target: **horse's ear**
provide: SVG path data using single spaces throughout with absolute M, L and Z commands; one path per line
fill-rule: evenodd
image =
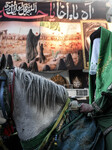
M 2 56 L 0 60 L 0 70 L 4 68 L 5 68 L 6 62 L 6 58 L 4 54 L 2 54 Z
M 14 67 L 13 66 L 13 62 L 12 57 L 9 53 L 6 58 L 6 68 L 13 69 Z

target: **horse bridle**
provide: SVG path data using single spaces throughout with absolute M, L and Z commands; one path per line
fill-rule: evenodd
M 13 84 L 15 84 L 10 82 L 12 81 L 9 81 L 8 75 L 9 77 L 9 72 L 11 72 L 14 70 L 4 69 L 0 72 L 0 103 L 3 115 L 6 120 L 8 120 L 11 116 L 12 118 L 13 106 L 13 100 L 12 102 L 13 98 L 13 94 L 14 86 Z

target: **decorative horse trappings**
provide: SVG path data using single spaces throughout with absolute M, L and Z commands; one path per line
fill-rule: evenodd
M 45 78 L 19 68 L 15 68 L 12 70 L 3 69 L 1 65 L 2 70 L 1 71 L 0 76 L 7 75 L 7 85 L 12 85 L 13 89 L 12 94 L 12 101 L 13 107 L 12 114 L 21 143 L 24 150 L 51 150 L 55 149 L 66 150 L 94 150 L 97 148 L 101 150 L 104 150 L 103 140 L 102 135 L 100 131 L 96 126 L 94 120 L 85 116 L 77 111 L 73 111 L 69 106 L 70 99 L 68 98 L 68 94 L 66 89 L 62 86 L 55 83 Z M 1 64 L 5 64 L 2 61 Z

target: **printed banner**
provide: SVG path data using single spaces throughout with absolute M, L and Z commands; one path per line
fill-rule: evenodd
M 106 17 L 107 10 L 108 10 L 106 6 L 106 2 L 102 1 L 98 1 L 85 3 L 79 3 L 57 2 L 30 2 L 6 1 L 1 0 L 0 3 L 0 55 L 4 53 L 5 54 L 11 54 L 14 64 L 14 66 L 18 66 L 22 67 L 26 64 L 29 69 L 35 71 L 41 71 L 64 70 L 73 70 L 88 69 L 88 55 L 87 46 L 90 46 L 87 43 L 88 36 L 97 28 L 95 27 L 103 26 L 107 28 Z
M 77 3 L 59 2 L 29 2 L 31 3 L 25 2 L 11 1 L 7 1 L 3 0 L 5 1 L 0 2 L 0 16 L 1 20 L 7 19 L 12 20 L 30 20 L 49 21 L 65 21 L 65 19 L 68 21 L 76 21 L 79 19 L 85 20 L 90 19 L 106 19 L 106 15 L 107 11 L 106 2 L 102 1 L 89 2 L 81 3 Z M 100 6 L 100 10 L 99 8 Z

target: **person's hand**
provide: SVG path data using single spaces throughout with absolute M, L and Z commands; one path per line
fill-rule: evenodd
M 81 103 L 80 108 L 80 112 L 86 112 L 84 113 L 92 112 L 94 109 L 91 104 L 83 103 Z

